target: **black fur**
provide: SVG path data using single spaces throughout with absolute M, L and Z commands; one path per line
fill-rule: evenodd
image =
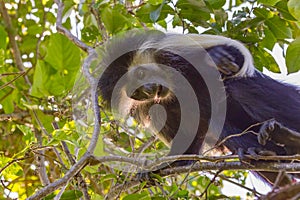
M 222 44 L 210 47 L 206 49 L 208 53 L 219 69 L 222 75 L 227 96 L 227 107 L 225 123 L 220 137 L 220 141 L 229 135 L 241 133 L 252 125 L 262 122 L 262 125 L 253 127 L 249 132 L 241 136 L 226 140 L 224 146 L 234 153 L 238 153 L 241 149 L 244 153 L 250 153 L 250 149 L 254 149 L 259 154 L 266 151 L 272 152 L 277 155 L 284 155 L 300 153 L 300 116 L 300 98 L 299 89 L 294 86 L 276 81 L 265 75 L 257 71 L 253 76 L 234 76 L 243 66 L 245 59 L 243 54 L 235 47 Z M 187 154 L 198 154 L 202 146 L 203 140 L 207 133 L 209 123 L 211 119 L 211 104 L 209 92 L 205 82 L 201 76 L 190 63 L 181 56 L 175 54 L 164 50 L 155 51 L 151 50 L 154 59 L 156 63 L 172 67 L 178 71 L 188 80 L 196 94 L 201 115 L 197 134 L 190 145 L 184 153 Z M 120 77 L 126 73 L 130 64 L 134 58 L 134 52 L 130 52 L 118 58 L 110 64 L 99 80 L 99 91 L 105 101 L 110 102 L 113 88 Z M 170 92 L 173 96 L 172 100 L 165 101 L 163 100 L 159 103 L 164 106 L 167 113 L 167 119 L 165 125 L 159 134 L 163 136 L 168 142 L 173 141 L 170 154 L 178 154 L 181 142 L 173 140 L 178 129 L 181 117 L 180 106 L 177 98 Z M 157 103 L 152 98 L 148 101 L 142 104 L 137 104 L 131 109 L 130 113 L 137 121 L 142 122 L 149 115 L 148 111 L 151 106 Z M 263 172 L 259 172 L 259 175 L 268 182 L 272 184 L 276 179 L 277 173 Z M 288 179 L 284 178 L 280 185 L 289 183 Z M 203 62 L 202 55 L 194 55 L 199 57 L 199 62 Z M 274 120 L 273 124 L 269 124 L 268 120 Z M 187 135 L 190 130 L 187 125 L 186 129 Z M 275 123 L 277 129 L 271 129 Z M 257 132 L 259 136 L 255 135 L 251 131 Z M 193 54 L 191 49 L 187 54 Z M 128 77 L 128 81 L 131 81 L 132 77 Z M 138 100 L 139 94 L 134 97 Z M 288 142 L 281 142 L 286 140 L 288 137 Z
M 258 72 L 253 77 L 237 78 L 224 81 L 228 97 L 227 101 L 228 105 L 226 121 L 222 135 L 222 138 L 234 133 L 240 133 L 248 127 L 254 124 L 265 122 L 263 125 L 251 129 L 260 134 L 265 130 L 266 126 L 269 122 L 268 120 L 279 122 L 282 126 L 292 130 L 288 131 L 283 129 L 277 131 L 277 138 L 269 140 L 264 144 L 260 144 L 256 135 L 251 133 L 235 138 L 228 140 L 224 145 L 233 152 L 237 152 L 239 148 L 246 151 L 250 148 L 255 148 L 259 151 L 269 150 L 273 152 L 277 155 L 289 155 L 297 153 L 300 153 L 300 136 L 294 138 L 294 144 L 287 143 L 290 137 L 290 133 L 294 131 L 300 131 L 300 126 L 299 122 L 300 118 L 300 98 L 299 89 L 294 86 L 282 83 Z M 276 180 L 277 174 L 268 172 L 260 172 L 260 174 L 265 180 L 271 184 Z M 288 183 L 287 177 L 278 184 L 283 185 Z

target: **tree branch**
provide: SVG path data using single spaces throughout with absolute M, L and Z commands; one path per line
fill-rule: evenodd
M 153 164 L 150 166 L 156 166 L 162 163 L 163 160 L 167 162 L 174 161 L 180 159 L 185 160 L 183 159 L 192 158 L 197 159 L 200 161 L 214 160 L 214 162 L 203 162 L 197 163 L 192 166 L 184 166 L 164 169 L 160 170 L 159 175 L 163 177 L 166 176 L 201 171 L 218 170 L 245 170 L 264 171 L 277 172 L 283 170 L 290 173 L 300 172 L 300 163 L 290 163 L 266 162 L 257 162 L 253 164 L 249 165 L 238 161 L 232 161 L 232 159 L 236 159 L 238 156 L 228 156 L 214 157 L 191 155 L 181 155 L 179 156 L 170 156 L 159 159 L 158 163 Z M 66 184 L 88 164 L 91 165 L 95 165 L 112 161 L 118 162 L 129 163 L 139 167 L 143 166 L 142 162 L 135 158 L 131 158 L 120 156 L 108 156 L 96 157 L 88 152 L 75 164 L 74 164 L 64 177 L 56 181 L 45 187 L 29 198 L 29 200 L 38 199 L 42 198 L 50 193 Z M 121 185 L 114 187 L 110 192 L 107 197 L 109 199 L 113 199 L 120 194 L 123 190 L 131 188 L 140 184 L 139 176 L 134 176 L 131 180 Z M 291 156 L 288 156 L 290 160 Z M 275 159 L 275 156 L 272 157 Z M 299 157 L 297 154 L 297 158 Z
M 77 182 L 83 193 L 84 199 L 86 200 L 90 200 L 90 197 L 88 193 L 88 188 L 86 183 L 81 173 L 79 173 L 75 176 L 77 176 Z M 74 165 L 76 162 L 74 158 L 73 158 L 69 149 L 65 141 L 61 141 L 62 148 L 66 155 L 71 165 Z M 53 122 L 52 125 L 55 130 L 57 130 L 59 129 L 59 125 L 55 122 Z M 62 194 L 64 190 L 61 190 L 59 194 L 62 195 Z M 65 189 L 64 187 L 63 189 Z
M 10 44 L 12 49 L 11 50 L 12 54 L 13 54 L 16 65 L 20 71 L 24 71 L 24 68 L 23 63 L 21 57 L 20 51 L 19 49 L 16 41 L 15 38 L 16 37 L 14 29 L 12 25 L 11 20 L 7 11 L 4 1 L 1 0 L 0 3 L 0 11 L 4 20 L 3 21 L 4 24 L 7 32 L 8 34 Z
M 283 200 L 290 199 L 294 200 L 299 199 L 300 183 L 294 183 L 296 184 L 289 185 L 270 192 L 266 195 L 261 197 L 260 199 L 263 200 Z
M 4 20 L 3 21 L 5 28 L 8 34 L 10 46 L 11 46 L 11 51 L 15 61 L 17 68 L 22 72 L 26 71 L 25 70 L 18 45 L 15 39 L 16 37 L 15 31 L 12 25 L 10 17 L 5 6 L 5 4 L 3 0 L 1 0 L 0 3 L 0 12 Z M 24 78 L 26 82 L 30 87 L 31 85 L 31 83 L 26 75 L 25 74 Z
M 167 176 L 193 172 L 214 170 L 218 171 L 229 170 L 243 170 L 264 171 L 277 172 L 283 170 L 287 172 L 300 172 L 300 163 L 289 163 L 267 162 L 257 162 L 253 164 L 249 165 L 238 161 L 219 161 L 217 162 L 203 162 L 197 163 L 191 166 L 185 166 L 170 168 L 163 169 L 159 171 L 159 175 L 163 177 Z M 107 196 L 106 199 L 114 199 L 123 191 L 131 188 L 137 186 L 140 182 L 137 175 L 131 179 L 133 180 L 128 181 L 123 184 L 117 186 L 112 189 Z M 221 156 L 220 158 L 227 160 L 231 158 L 228 156 Z M 171 156 L 161 159 L 171 160 L 171 157 L 180 157 L 178 156 Z M 205 161 L 209 157 L 202 157 Z M 202 160 L 200 155 L 198 160 Z M 184 154 L 182 158 L 186 157 Z M 195 158 L 199 156 L 195 156 Z M 233 156 L 234 158 L 237 156 Z
M 65 185 L 84 168 L 86 164 L 88 164 L 97 143 L 100 131 L 100 124 L 101 120 L 100 115 L 100 109 L 98 105 L 97 85 L 97 81 L 91 74 L 89 70 L 91 63 L 97 56 L 95 50 L 79 40 L 78 38 L 71 34 L 71 32 L 62 26 L 62 16 L 64 5 L 60 0 L 54 0 L 58 6 L 57 17 L 57 22 L 56 26 L 58 31 L 66 36 L 80 48 L 89 53 L 89 56 L 85 60 L 82 67 L 83 73 L 87 79 L 90 85 L 90 90 L 92 99 L 92 103 L 95 117 L 95 124 L 93 133 L 92 138 L 86 153 L 81 157 L 79 161 L 72 166 L 67 172 L 64 177 L 48 185 L 42 189 L 36 192 L 35 194 L 28 198 L 28 200 L 39 199 L 49 194 L 55 190 Z
M 94 16 L 97 22 L 98 29 L 100 30 L 103 41 L 107 41 L 108 37 L 107 32 L 103 24 L 99 13 L 97 9 L 95 9 L 95 0 L 93 0 L 91 5 L 90 8 L 91 12 Z
M 76 45 L 83 50 L 87 52 L 91 52 L 95 50 L 91 47 L 87 45 L 81 41 L 76 37 L 67 29 L 62 25 L 62 21 L 64 6 L 63 2 L 60 0 L 55 0 L 55 4 L 56 3 L 58 7 L 57 16 L 56 24 L 56 28 L 58 32 L 63 34 L 64 35 Z

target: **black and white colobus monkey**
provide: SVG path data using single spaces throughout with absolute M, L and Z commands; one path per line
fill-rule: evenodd
M 202 70 L 207 71 L 215 67 L 220 73 L 219 77 L 211 75 L 210 79 L 216 82 L 222 82 L 226 97 L 218 100 L 220 104 L 225 102 L 226 106 L 224 124 L 220 124 L 222 127 L 219 141 L 230 135 L 241 133 L 254 124 L 260 124 L 249 129 L 247 133 L 225 140 L 224 146 L 234 153 L 263 154 L 290 155 L 300 153 L 300 97 L 299 88 L 275 80 L 263 74 L 255 69 L 250 52 L 241 43 L 225 37 L 212 35 L 181 35 L 157 33 L 153 34 L 145 33 L 118 39 L 114 44 L 107 47 L 107 57 L 103 61 L 107 67 L 101 76 L 98 85 L 99 92 L 103 100 L 110 104 L 115 101 L 123 112 L 131 115 L 139 122 L 145 125 L 149 124 L 160 130 L 157 134 L 165 143 L 171 147 L 170 154 L 198 154 L 203 145 L 204 139 L 208 132 L 212 117 L 212 105 L 211 92 L 203 76 L 187 58 L 192 58 Z M 196 134 L 190 137 L 175 139 L 182 119 L 183 110 L 179 107 L 183 105 L 175 91 L 185 91 L 181 88 L 181 83 L 177 83 L 176 72 L 180 73 L 188 82 L 195 94 L 200 115 L 197 122 L 193 121 L 194 118 L 188 120 L 181 130 L 187 136 L 192 129 L 193 123 L 197 123 Z M 151 123 L 152 118 L 150 108 L 154 105 L 162 105 L 166 111 L 162 115 L 166 117 L 161 124 Z M 264 180 L 271 184 L 275 182 L 278 173 L 264 172 L 257 172 Z M 280 185 L 289 184 L 287 176 L 281 180 Z M 185 147 L 181 148 L 185 139 L 190 140 Z M 120 79 L 124 80 L 120 87 L 116 85 Z M 189 113 L 193 113 L 193 108 L 187 107 Z M 186 38 L 193 41 L 187 43 Z M 127 85 L 134 85 L 133 89 Z M 205 76 L 210 76 L 208 72 Z M 154 116 L 159 118 L 163 116 Z

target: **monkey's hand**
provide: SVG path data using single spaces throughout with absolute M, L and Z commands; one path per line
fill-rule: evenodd
M 207 50 L 210 56 L 216 65 L 218 69 L 223 75 L 228 76 L 232 76 L 239 72 L 242 66 L 239 66 L 236 56 L 233 55 L 238 55 L 240 54 L 236 48 L 229 46 L 221 45 L 209 49 Z
M 284 126 L 275 120 L 271 119 L 263 124 L 260 129 L 259 131 L 258 138 L 258 142 L 262 145 L 266 145 L 267 141 L 272 141 L 276 143 L 277 144 L 282 145 L 286 148 L 288 152 L 296 153 L 300 153 L 300 133 L 290 129 Z

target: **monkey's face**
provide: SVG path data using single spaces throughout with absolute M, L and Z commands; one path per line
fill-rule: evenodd
M 167 72 L 161 69 L 158 65 L 154 63 L 148 64 L 139 64 L 141 65 L 131 67 L 127 75 L 127 79 L 128 81 L 125 87 L 125 90 L 128 97 L 138 101 L 155 101 L 153 102 L 158 103 L 163 99 L 167 98 L 170 93 L 168 81 L 168 76 Z

